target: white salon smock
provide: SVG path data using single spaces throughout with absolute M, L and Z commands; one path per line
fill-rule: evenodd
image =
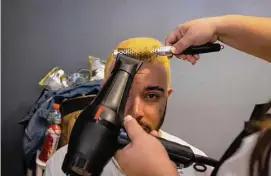
M 47 161 L 47 165 L 45 171 L 45 176 L 66 176 L 61 169 L 64 158 L 67 151 L 67 145 L 66 145 L 55 152 L 53 156 Z M 117 161 L 113 158 L 112 158 L 104 168 L 103 172 L 102 172 L 101 176 L 125 176 L 125 173 L 123 173 L 118 165 Z M 191 148 L 195 154 L 206 156 L 206 154 L 200 150 L 180 139 L 161 130 L 161 137 L 168 140 L 184 145 L 191 147 Z M 207 166 L 207 170 L 205 172 L 201 173 L 194 170 L 193 165 L 192 166 L 178 170 L 180 176 L 209 176 L 213 169 L 213 167 L 211 167 Z

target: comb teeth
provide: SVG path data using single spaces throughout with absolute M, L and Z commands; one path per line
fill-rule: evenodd
M 140 51 L 137 50 L 139 49 L 131 48 L 120 48 L 114 51 L 113 55 L 116 56 L 118 55 L 116 54 L 122 54 L 138 59 L 143 59 L 143 60 L 147 59 L 151 59 L 158 56 L 167 56 L 172 55 L 171 47 L 169 46 L 165 46 L 167 47 L 158 47 L 160 48 L 154 47 L 147 47 L 140 49 Z

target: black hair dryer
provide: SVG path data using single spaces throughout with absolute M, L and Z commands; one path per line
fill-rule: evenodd
M 125 105 L 134 76 L 141 66 L 143 62 L 118 53 L 116 59 L 115 66 L 110 76 L 105 83 L 97 96 L 90 105 L 83 109 L 75 123 L 70 136 L 67 153 L 63 162 L 62 167 L 63 172 L 67 175 L 93 176 L 97 176 L 101 174 L 104 167 L 113 156 L 119 147 L 118 138 L 123 122 Z

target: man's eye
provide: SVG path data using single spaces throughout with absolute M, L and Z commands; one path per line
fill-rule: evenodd
M 145 95 L 145 99 L 152 101 L 154 101 L 158 99 L 159 97 L 159 95 L 152 93 L 147 94 Z

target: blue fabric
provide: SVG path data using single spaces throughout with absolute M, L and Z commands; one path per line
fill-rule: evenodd
M 51 110 L 51 107 L 54 102 L 58 102 L 66 98 L 70 98 L 78 95 L 95 93 L 99 92 L 101 88 L 100 81 L 92 81 L 90 82 L 82 83 L 76 87 L 66 88 L 55 91 L 45 91 L 36 102 L 35 104 L 28 113 L 19 123 L 26 125 L 25 132 L 23 139 L 23 147 L 25 160 L 28 167 L 30 167 L 31 163 L 34 159 L 36 152 L 41 146 L 45 134 L 49 124 L 47 120 L 48 115 Z

